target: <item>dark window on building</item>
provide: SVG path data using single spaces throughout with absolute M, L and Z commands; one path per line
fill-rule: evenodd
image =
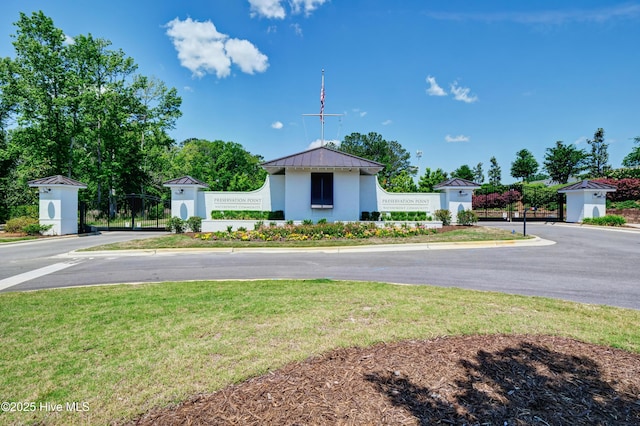
M 333 208 L 333 173 L 311 173 L 311 208 Z

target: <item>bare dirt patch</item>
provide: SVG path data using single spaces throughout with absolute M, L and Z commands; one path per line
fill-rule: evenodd
M 140 425 L 359 425 L 382 424 L 407 425 L 640 425 L 640 354 L 553 336 L 491 335 L 438 338 L 427 341 L 408 341 L 363 348 L 339 349 L 226 388 L 212 394 L 196 396 L 178 406 L 150 412 L 131 424 Z

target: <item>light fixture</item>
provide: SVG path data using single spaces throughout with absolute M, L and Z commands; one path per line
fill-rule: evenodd
M 605 194 L 601 192 L 595 192 L 593 195 L 594 198 L 604 198 L 605 196 Z
M 460 190 L 459 193 L 460 196 L 464 196 L 467 195 L 467 192 L 466 192 L 462 190 Z
M 177 190 L 176 189 L 175 194 L 182 194 L 184 193 L 184 189 L 182 188 L 181 188 Z
M 41 188 L 40 191 L 40 193 L 49 193 L 51 192 L 51 188 Z

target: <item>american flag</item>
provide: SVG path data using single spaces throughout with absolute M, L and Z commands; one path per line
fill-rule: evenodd
M 324 81 L 324 77 L 323 75 L 322 87 L 321 85 L 320 104 L 320 118 L 322 122 L 323 120 L 324 108 L 325 98 Z

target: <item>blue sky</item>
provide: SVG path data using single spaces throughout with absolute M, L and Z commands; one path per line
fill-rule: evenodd
M 321 137 L 319 118 L 302 116 L 320 112 L 321 69 L 325 69 L 325 113 L 344 114 L 340 117 L 326 117 L 325 140 L 341 139 L 352 132 L 377 132 L 387 140 L 396 140 L 413 155 L 413 164 L 450 171 L 465 163 L 473 167 L 482 161 L 486 173 L 491 155 L 496 157 L 502 169 L 503 181 L 510 182 L 509 167 L 519 149 L 528 148 L 542 165 L 544 154 L 558 139 L 588 149 L 586 142 L 600 126 L 605 129 L 612 166 L 617 167 L 634 146 L 632 138 L 640 135 L 640 1 L 567 1 L 355 0 L 305 0 L 111 1 L 95 7 L 94 2 L 77 0 L 4 0 L 0 5 L 0 56 L 14 56 L 11 37 L 20 14 L 41 10 L 70 37 L 83 33 L 106 39 L 137 62 L 140 73 L 162 79 L 168 86 L 177 88 L 183 100 L 182 115 L 171 135 L 178 141 L 193 137 L 237 142 L 268 160 L 304 150 Z M 419 161 L 415 155 L 418 150 L 424 153 Z

